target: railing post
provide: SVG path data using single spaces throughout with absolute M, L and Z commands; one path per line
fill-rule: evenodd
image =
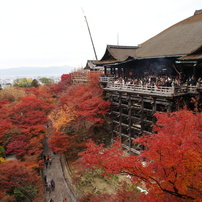
M 171 88 L 171 91 L 174 96 L 175 94 L 175 88 L 174 84 Z

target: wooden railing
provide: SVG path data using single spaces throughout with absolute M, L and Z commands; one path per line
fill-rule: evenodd
M 193 94 L 197 93 L 198 91 L 202 86 L 188 86 L 188 93 Z
M 113 77 L 108 77 L 104 76 L 102 77 L 101 75 L 99 81 L 103 83 L 113 82 L 115 78 Z
M 189 93 L 197 93 L 197 87 L 195 86 L 177 86 L 171 87 L 159 86 L 157 87 L 155 86 L 141 85 L 125 84 L 109 82 L 106 88 L 106 89 L 117 90 L 124 90 L 131 91 L 139 93 L 148 94 L 158 95 L 169 96 L 176 96 L 183 95 Z

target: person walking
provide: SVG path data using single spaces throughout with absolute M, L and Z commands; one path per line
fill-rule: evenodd
M 45 164 L 47 170 L 48 167 L 48 161 L 46 159 Z
M 46 160 L 46 156 L 47 155 L 43 154 L 43 159 L 45 163 Z
M 54 191 L 55 187 L 55 183 L 53 179 L 52 178 L 50 182 L 51 186 L 51 190 Z
M 49 162 L 50 157 L 48 154 L 46 157 L 47 162 L 48 160 Z
M 44 182 L 46 185 L 47 181 L 47 176 L 45 174 L 44 178 Z
M 48 191 L 50 195 L 51 191 L 51 184 L 48 184 L 46 189 L 47 193 Z
M 52 162 L 52 158 L 50 156 L 49 160 L 49 164 L 51 167 Z

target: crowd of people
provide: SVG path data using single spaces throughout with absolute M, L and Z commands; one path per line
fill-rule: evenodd
M 48 170 L 50 171 L 52 163 L 52 159 L 50 155 L 49 154 L 45 155 L 44 153 L 42 154 L 43 158 L 42 156 L 44 163 L 44 173 L 43 177 L 45 190 L 49 195 L 50 198 L 51 196 L 51 192 L 53 192 L 55 190 L 56 184 L 54 180 L 45 174 L 48 174 Z M 65 197 L 64 196 L 63 202 L 67 202 L 67 198 Z M 54 202 L 54 201 L 51 197 L 48 201 L 50 202 Z M 50 152 L 54 154 L 52 155 L 56 155 L 56 153 L 55 152 Z
M 47 179 L 47 177 L 48 176 L 44 175 L 44 180 L 45 190 L 50 193 L 52 192 L 50 191 L 54 191 L 55 187 L 55 183 L 53 179 L 52 178 L 49 182 Z M 47 169 L 50 168 L 50 167 L 52 163 L 52 157 L 51 159 L 50 155 L 47 155 L 43 154 L 44 165 L 46 166 L 43 166 Z
M 115 78 L 114 81 L 115 84 L 118 83 L 125 85 L 137 85 L 158 86 L 164 86 L 168 87 L 177 86 L 197 86 L 201 85 L 202 81 L 202 79 L 201 78 L 197 79 L 193 76 L 186 79 L 181 79 L 177 76 L 170 77 L 168 76 L 158 76 L 150 75 L 148 76 L 147 76 L 139 78 L 135 78 L 133 77 L 125 79 L 121 77 L 119 78 Z

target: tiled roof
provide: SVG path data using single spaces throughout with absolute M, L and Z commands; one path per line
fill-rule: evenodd
M 190 54 L 198 49 L 202 44 L 202 12 L 196 12 L 194 15 L 172 26 L 155 36 L 143 43 L 136 53 L 136 56 L 140 58 L 156 57 L 177 56 L 184 56 Z

